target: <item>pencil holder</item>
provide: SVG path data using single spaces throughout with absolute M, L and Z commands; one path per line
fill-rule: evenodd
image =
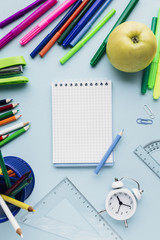
M 30 176 L 32 179 L 31 183 L 30 183 L 20 192 L 16 195 L 16 199 L 23 202 L 29 197 L 33 190 L 35 182 L 35 177 L 32 169 L 28 163 L 22 159 L 14 156 L 5 156 L 4 159 L 5 164 L 8 170 L 10 169 L 11 170 L 15 173 L 17 177 L 10 177 L 11 184 L 12 184 L 18 180 L 23 174 L 30 171 Z M 1 193 L 4 193 L 6 189 L 6 187 L 4 179 L 2 175 L 0 175 L 0 187 Z M 17 207 L 11 204 L 8 204 L 7 202 L 7 204 L 11 211 L 14 216 L 19 212 L 20 208 Z M 0 223 L 7 221 L 8 219 L 3 211 L 0 206 Z

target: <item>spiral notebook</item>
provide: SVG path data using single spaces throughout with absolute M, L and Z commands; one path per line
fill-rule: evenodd
M 100 161 L 112 142 L 112 84 L 110 80 L 103 79 L 95 81 L 90 80 L 86 81 L 68 81 L 60 83 L 52 83 L 52 126 L 53 148 L 53 163 L 55 167 L 86 166 L 96 166 Z M 114 162 L 112 153 L 105 164 L 107 166 L 112 166 Z

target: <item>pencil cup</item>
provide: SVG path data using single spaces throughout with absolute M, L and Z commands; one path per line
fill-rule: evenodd
M 33 171 L 29 164 L 22 159 L 17 157 L 11 156 L 5 156 L 4 159 L 5 164 L 8 170 L 10 169 L 15 173 L 17 177 L 10 177 L 10 180 L 11 184 L 12 184 L 18 180 L 23 174 L 30 171 L 30 176 L 32 179 L 31 183 L 28 184 L 22 191 L 17 194 L 15 198 L 18 200 L 23 202 L 29 197 L 33 190 L 35 182 L 35 179 Z M 4 176 L 0 175 L 0 192 L 3 193 L 5 192 L 6 188 L 5 182 L 3 177 Z M 8 204 L 7 202 L 7 204 L 11 211 L 14 216 L 19 212 L 20 208 L 17 207 L 11 204 Z M 3 211 L 0 206 L 0 223 L 7 221 L 8 219 Z

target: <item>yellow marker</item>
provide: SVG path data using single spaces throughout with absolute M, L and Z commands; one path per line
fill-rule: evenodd
M 30 212 L 36 211 L 31 206 L 20 201 L 12 198 L 3 194 L 0 194 L 4 201 L 8 202 L 18 207 L 26 210 Z
M 153 94 L 153 98 L 156 99 L 158 99 L 160 96 L 160 57 L 159 60 L 158 65 L 156 78 L 155 83 Z

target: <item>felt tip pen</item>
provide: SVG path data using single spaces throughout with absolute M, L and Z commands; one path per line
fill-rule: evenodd
M 56 8 L 56 9 L 40 22 L 20 40 L 20 44 L 23 45 L 27 44 L 27 43 L 39 33 L 46 27 L 55 19 L 61 14 L 75 2 L 78 0 L 65 0 L 61 5 Z
M 99 9 L 95 14 L 89 21 L 82 29 L 75 38 L 71 41 L 70 46 L 72 47 L 76 45 L 82 38 L 92 26 L 93 24 L 98 18 L 107 7 L 112 0 L 106 0 L 106 1 Z
M 54 5 L 57 3 L 57 0 L 48 0 L 43 4 L 36 10 L 24 20 L 18 25 L 14 28 L 6 35 L 1 39 L 0 44 L 0 49 L 8 43 L 17 36 L 25 29 L 29 26 L 36 20 L 41 16 Z
M 70 58 L 80 49 L 83 47 L 86 42 L 90 40 L 90 38 L 92 38 L 103 26 L 115 13 L 116 11 L 117 10 L 113 9 L 96 25 L 82 40 L 81 40 L 66 54 L 62 59 L 61 57 L 60 63 L 63 64 Z
M 23 9 L 22 9 L 14 14 L 7 18 L 1 22 L 0 23 L 0 28 L 2 28 L 9 24 L 10 23 L 18 19 L 23 16 L 30 11 L 42 3 L 46 1 L 47 0 L 36 0 L 36 1 L 32 3 Z
M 91 66 L 94 67 L 100 60 L 105 53 L 106 49 L 106 45 L 108 40 L 108 38 L 110 34 L 117 26 L 125 21 L 132 11 L 138 2 L 140 0 L 131 0 L 119 18 L 107 36 L 104 40 L 99 48 L 93 57 L 90 62 Z
M 74 38 L 87 23 L 89 20 L 95 13 L 104 2 L 106 0 L 96 0 L 91 7 L 82 18 L 78 23 L 72 30 L 63 42 L 62 46 L 66 48 L 67 47 L 68 47 L 70 43 Z
M 30 54 L 30 55 L 33 59 L 43 48 L 50 40 L 54 35 L 65 23 L 78 7 L 82 2 L 82 0 L 77 0 L 77 1 L 71 8 L 67 13 L 61 20 L 48 35 L 42 40 L 39 44 Z
M 61 28 L 58 30 L 50 40 L 44 47 L 40 52 L 39 54 L 42 58 L 45 55 L 54 44 L 62 35 L 66 29 L 70 26 L 71 26 L 71 25 L 76 17 L 79 16 L 82 11 L 89 1 L 90 0 L 83 0 L 83 1 L 80 5 L 74 12 Z

